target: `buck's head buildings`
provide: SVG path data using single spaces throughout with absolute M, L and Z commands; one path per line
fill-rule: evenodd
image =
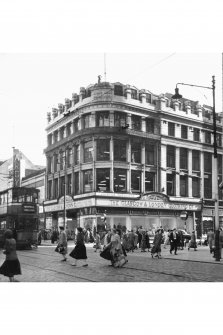
M 79 94 L 73 94 L 71 99 L 65 99 L 65 104 L 60 104 L 48 114 L 46 158 L 47 162 L 46 173 L 46 190 L 44 206 L 45 218 L 48 227 L 54 227 L 64 223 L 64 216 L 69 229 L 73 229 L 78 225 L 87 228 L 97 227 L 98 231 L 104 224 L 102 218 L 106 212 L 106 227 L 120 226 L 123 230 L 142 226 L 151 231 L 160 226 L 168 229 L 173 227 L 184 228 L 190 231 L 196 227 L 198 232 L 213 224 L 214 211 L 213 173 L 213 130 L 212 108 L 187 99 L 172 100 L 170 94 L 156 95 L 149 91 L 120 83 L 101 82 L 99 77 L 98 82 L 85 88 L 81 87 Z M 219 184 L 222 180 L 222 118 L 218 113 L 217 120 L 218 164 Z M 220 190 L 220 225 L 223 225 L 223 208 L 222 195 Z

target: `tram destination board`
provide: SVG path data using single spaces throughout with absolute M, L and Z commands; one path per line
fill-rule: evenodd
M 36 205 L 34 204 L 23 204 L 22 207 L 23 212 L 26 213 L 35 213 L 36 211 Z

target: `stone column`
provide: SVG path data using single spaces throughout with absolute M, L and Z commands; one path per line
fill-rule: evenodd
M 143 93 L 140 93 L 142 104 L 145 104 L 146 102 L 146 93 L 142 92 Z
M 200 183 L 200 194 L 201 198 L 204 198 L 204 152 L 202 151 L 200 151 L 200 178 L 201 176 Z
M 114 145 L 113 136 L 111 136 L 110 143 L 110 159 L 111 163 L 110 176 L 110 191 L 113 192 L 114 192 Z
M 126 120 L 126 124 L 130 125 L 129 126 L 129 129 L 133 128 L 132 127 L 131 114 L 129 113 L 128 112 Z
M 192 150 L 190 149 L 188 149 L 188 174 L 191 176 L 192 174 Z M 192 197 L 192 178 L 193 177 L 188 177 L 188 196 L 191 197 Z
M 173 107 L 174 111 L 178 112 L 179 110 L 179 101 L 175 100 L 173 100 Z
M 166 175 L 167 161 L 167 148 L 165 144 L 161 144 L 161 160 L 160 158 L 161 164 L 161 182 L 160 180 L 161 191 L 162 189 L 166 190 L 164 192 L 166 195 L 167 191 L 167 179 Z
M 91 112 L 90 123 L 90 127 L 96 127 L 96 112 L 94 111 Z
M 126 93 L 128 101 L 130 98 L 131 100 L 131 88 L 129 87 L 126 88 Z
M 176 196 L 180 197 L 180 174 L 179 176 L 180 168 L 180 148 L 178 147 L 176 147 L 175 156 L 176 168 L 176 172 L 179 172 L 176 175 Z
M 146 118 L 145 117 L 141 117 L 141 131 L 146 132 Z

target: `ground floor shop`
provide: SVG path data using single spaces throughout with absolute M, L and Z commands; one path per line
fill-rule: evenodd
M 74 230 L 79 226 L 89 229 L 101 231 L 107 229 L 118 228 L 124 231 L 138 228 L 141 226 L 147 230 L 154 233 L 157 228 L 161 226 L 166 230 L 174 228 L 180 229 L 184 229 L 190 232 L 195 229 L 196 225 L 201 222 L 201 203 L 184 202 L 180 201 L 171 201 L 166 195 L 159 193 L 152 192 L 140 197 L 136 195 L 125 197 L 123 195 L 98 193 L 90 194 L 76 198 L 67 197 L 65 202 L 63 197 L 57 202 L 45 202 L 44 207 L 45 217 L 47 229 L 57 228 L 58 226 L 63 225 L 70 230 Z M 66 213 L 66 221 L 64 224 L 65 211 Z

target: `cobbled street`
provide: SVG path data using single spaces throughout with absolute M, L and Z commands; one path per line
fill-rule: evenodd
M 73 260 L 69 255 L 67 262 L 61 262 L 62 257 L 54 251 L 56 246 L 48 243 L 38 247 L 38 249 L 18 251 L 18 255 L 22 269 L 22 275 L 15 277 L 18 282 L 223 282 L 223 260 L 217 263 L 210 253 L 208 247 L 199 247 L 197 252 L 185 249 L 178 251 L 178 255 L 170 255 L 169 249 L 162 249 L 162 259 L 152 258 L 149 252 L 141 253 L 140 249 L 132 253 L 128 253 L 128 263 L 122 268 L 114 268 L 109 266 L 110 262 L 105 260 L 100 257 L 99 252 L 95 253 L 91 245 L 87 245 L 88 267 L 82 267 L 81 260 L 77 267 L 71 267 Z M 8 278 L 0 275 L 0 282 L 7 282 Z M 0 251 L 0 263 L 3 262 L 5 255 Z M 68 253 L 72 250 L 73 246 L 72 240 L 69 244 Z

